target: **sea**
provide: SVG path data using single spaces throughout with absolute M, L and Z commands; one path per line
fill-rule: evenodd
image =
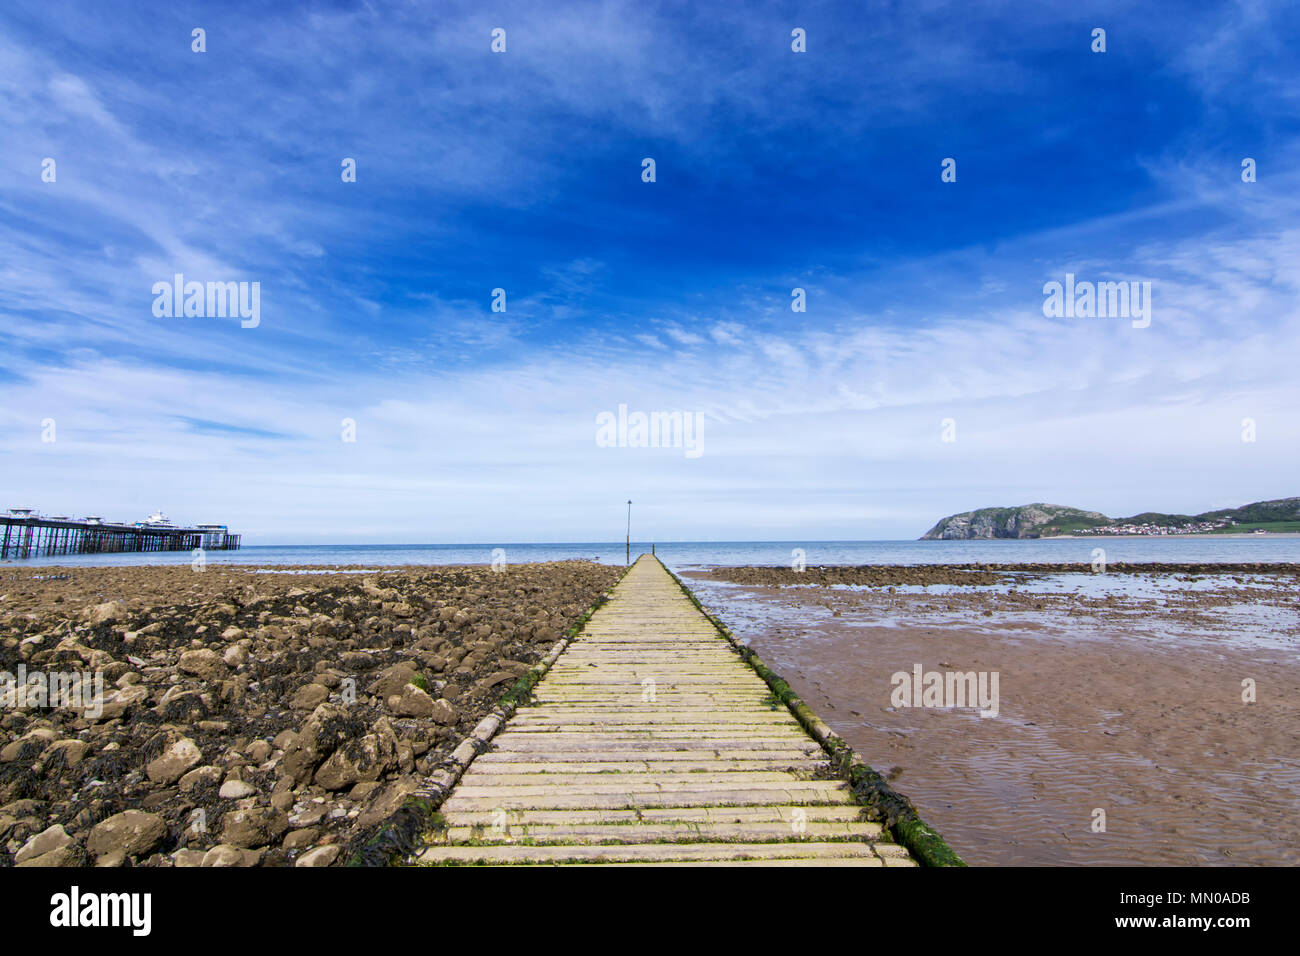
M 828 566 L 1005 563 L 1051 563 L 1091 565 L 1099 556 L 1108 563 L 1300 563 L 1300 535 L 1207 536 L 1017 539 L 950 541 L 886 540 L 846 541 L 753 541 L 631 542 L 631 557 L 652 550 L 672 570 L 749 565 L 792 567 L 801 560 L 806 567 Z M 626 559 L 625 542 L 535 543 L 320 545 L 249 545 L 237 551 L 207 551 L 202 557 L 208 566 L 235 565 L 272 569 L 299 566 L 363 569 L 399 566 L 516 564 L 582 559 L 620 566 Z M 112 566 L 192 564 L 194 557 L 189 551 L 56 556 L 4 561 L 1 566 Z

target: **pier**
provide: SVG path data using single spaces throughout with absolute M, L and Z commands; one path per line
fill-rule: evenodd
M 230 533 L 225 525 L 202 525 L 182 527 L 144 522 L 131 524 L 107 522 L 96 518 L 77 519 L 41 516 L 24 510 L 12 510 L 7 514 L 0 514 L 0 560 L 80 554 L 208 550 L 238 550 L 241 535 Z

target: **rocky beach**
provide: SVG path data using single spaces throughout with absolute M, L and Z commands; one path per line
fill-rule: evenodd
M 0 866 L 327 866 L 342 863 L 454 749 L 512 685 L 570 630 L 617 579 L 622 569 L 584 561 L 512 565 L 502 572 L 482 566 L 390 569 L 206 567 L 0 567 L 0 663 L 12 695 L 19 676 L 51 691 L 68 678 L 100 683 L 102 694 L 73 706 L 17 694 L 0 709 Z

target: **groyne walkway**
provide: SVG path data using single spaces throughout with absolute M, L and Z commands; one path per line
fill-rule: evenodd
M 915 866 L 913 859 L 879 824 L 867 821 L 844 780 L 832 771 L 828 755 L 654 557 L 642 554 L 535 688 L 533 703 L 519 708 L 468 768 L 440 808 L 440 822 L 416 860 L 425 864 L 618 864 Z

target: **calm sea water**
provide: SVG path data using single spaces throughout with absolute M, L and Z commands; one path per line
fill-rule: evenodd
M 1300 563 L 1300 537 L 1208 537 L 955 541 L 667 542 L 655 544 L 656 554 L 672 569 L 687 569 L 712 566 L 757 565 L 790 566 L 796 549 L 802 549 L 806 565 L 905 565 L 947 563 L 1019 563 L 1042 562 L 1090 564 L 1094 548 L 1104 548 L 1106 562 Z M 207 552 L 206 563 L 273 567 L 291 565 L 384 567 L 402 565 L 490 564 L 498 547 L 508 564 L 581 558 L 609 564 L 624 563 L 625 543 L 501 544 L 252 546 L 233 552 Z M 172 553 L 76 555 L 3 562 L 7 565 L 36 565 L 93 566 L 190 564 L 189 552 Z M 649 542 L 633 542 L 632 557 L 652 548 Z

